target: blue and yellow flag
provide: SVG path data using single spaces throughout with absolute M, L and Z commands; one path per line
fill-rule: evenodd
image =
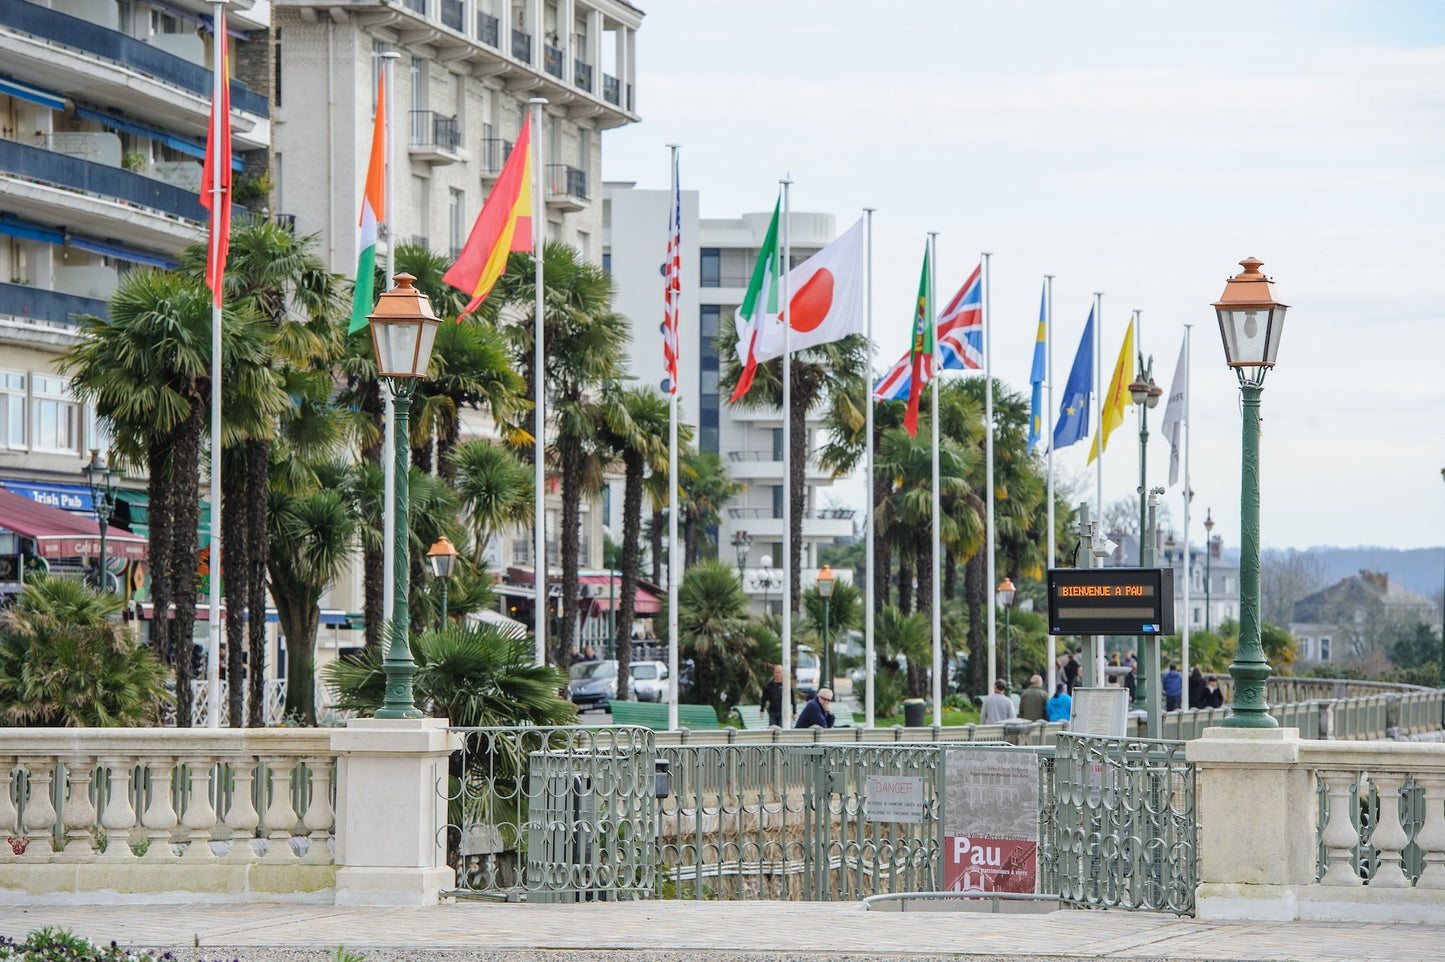
M 1089 435 L 1089 402 L 1093 389 L 1093 336 L 1094 314 L 1091 308 L 1076 355 L 1063 391 L 1058 418 L 1054 427 L 1053 448 L 1058 449 L 1072 444 Z
M 1031 413 L 1027 443 L 1027 454 L 1031 455 L 1042 437 L 1043 409 L 1043 386 L 1046 376 L 1046 287 L 1041 293 L 1038 327 L 1030 377 L 1032 388 Z

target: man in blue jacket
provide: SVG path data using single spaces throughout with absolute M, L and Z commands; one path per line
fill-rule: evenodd
M 1164 695 L 1166 712 L 1180 710 L 1181 704 L 1183 677 L 1176 664 L 1171 663 L 1169 669 L 1162 677 L 1162 690 Z
M 800 729 L 815 727 L 831 728 L 834 724 L 835 717 L 831 710 L 833 695 L 832 689 L 826 688 L 820 688 L 815 697 L 806 704 L 797 717 L 795 728 Z

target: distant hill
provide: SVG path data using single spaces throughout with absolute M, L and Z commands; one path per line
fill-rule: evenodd
M 1317 546 L 1306 550 L 1318 557 L 1331 581 L 1355 575 L 1362 569 L 1389 574 L 1392 583 L 1398 583 L 1426 598 L 1437 598 L 1445 587 L 1445 548 L 1427 548 L 1406 550 L 1382 547 L 1365 546 L 1346 548 L 1331 546 Z

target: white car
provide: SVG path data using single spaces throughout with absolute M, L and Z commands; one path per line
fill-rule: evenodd
M 664 662 L 653 660 L 646 660 L 631 663 L 630 689 L 636 700 L 642 702 L 664 702 L 668 700 L 669 694 L 668 667 Z

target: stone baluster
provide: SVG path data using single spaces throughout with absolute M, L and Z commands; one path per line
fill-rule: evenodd
M 100 823 L 107 835 L 107 847 L 98 860 L 104 862 L 134 862 L 135 856 L 130 846 L 130 835 L 136 824 L 136 813 L 131 801 L 131 775 L 135 760 L 132 756 L 112 756 L 99 759 L 101 767 L 109 772 L 109 795 L 100 817 Z
M 232 798 L 224 823 L 230 830 L 231 843 L 226 858 L 232 861 L 249 861 L 258 858 L 251 844 L 259 824 L 259 817 L 253 799 L 254 777 L 257 766 L 255 759 L 249 756 L 240 756 L 229 760 L 233 777 Z
M 270 798 L 264 817 L 269 846 L 263 861 L 272 862 L 289 862 L 295 858 L 289 843 L 298 820 L 291 799 L 290 779 L 296 764 L 295 759 L 279 756 L 273 756 L 265 759 L 270 777 Z
M 1445 774 L 1418 774 L 1414 777 L 1423 789 L 1425 812 L 1424 822 L 1415 840 L 1421 849 L 1424 863 L 1422 872 L 1416 883 L 1416 887 L 1422 889 L 1445 889 Z
M 216 857 L 210 846 L 211 835 L 217 821 L 215 809 L 212 805 L 210 795 L 215 760 L 209 756 L 189 759 L 185 766 L 185 777 L 181 784 L 189 790 L 185 794 L 185 809 L 181 821 L 188 833 L 187 844 L 183 859 L 187 861 L 212 860 Z
M 1358 777 L 1354 772 L 1322 771 L 1319 776 L 1327 786 L 1327 821 L 1321 834 L 1321 839 L 1329 854 L 1330 864 L 1320 881 L 1322 885 L 1357 886 L 1363 884 L 1352 863 L 1354 850 L 1359 841 L 1358 831 L 1351 819 L 1352 796 L 1351 789 Z
M 19 837 L 20 827 L 18 823 L 19 813 L 12 798 L 13 774 L 16 763 L 16 757 L 7 755 L 0 755 L 0 864 L 15 861 L 16 855 L 9 839 Z
M 334 824 L 335 818 L 330 799 L 330 775 L 335 763 L 331 757 L 314 757 L 305 759 L 310 775 L 310 799 L 302 823 L 309 831 L 310 844 L 304 860 L 309 863 L 328 864 L 333 860 L 329 845 L 330 832 Z
M 171 834 L 179 822 L 172 800 L 172 774 L 175 768 L 172 757 L 157 756 L 149 759 L 146 766 L 150 793 L 150 802 L 140 818 L 147 831 L 149 846 L 142 860 L 147 862 L 170 861 L 177 858 L 171 847 Z
M 66 833 L 66 844 L 62 858 L 67 861 L 92 861 L 95 854 L 93 843 L 97 812 L 90 798 L 91 781 L 95 766 L 93 756 L 77 756 L 67 759 L 68 795 L 64 803 L 61 815 Z
M 28 862 L 49 861 L 54 852 L 53 832 L 57 814 L 52 801 L 51 794 L 55 760 L 48 756 L 19 758 L 20 767 L 27 772 L 28 793 L 24 803 L 22 816 L 24 833 L 26 837 L 25 850 L 20 859 Z
M 1378 821 L 1370 839 L 1378 855 L 1377 870 L 1368 882 L 1372 887 L 1408 888 L 1412 884 L 1402 865 L 1401 854 L 1409 840 L 1399 818 L 1400 792 L 1406 778 L 1405 773 L 1382 772 L 1370 774 L 1378 797 Z

